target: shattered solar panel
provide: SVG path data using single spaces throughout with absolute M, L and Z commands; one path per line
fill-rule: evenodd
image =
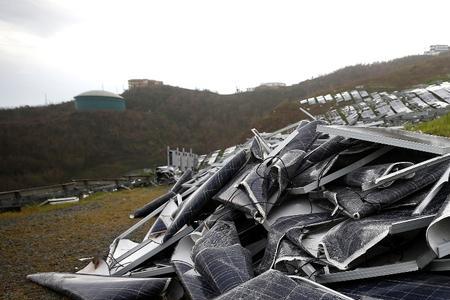
M 221 150 L 217 150 L 215 151 L 214 151 L 208 159 L 208 160 L 207 164 L 210 165 L 212 165 L 217 159 L 219 155 L 220 151 Z
M 383 144 L 432 153 L 443 155 L 442 154 L 450 153 L 450 139 L 442 137 L 434 136 L 392 128 L 376 128 L 340 126 L 325 126 L 319 125 L 318 130 L 322 132 L 334 135 L 339 135 L 352 138 Z
M 197 169 L 177 175 L 178 181 L 163 195 L 152 200 L 131 214 L 135 223 L 114 239 L 105 258 L 93 260 L 77 274 L 57 273 L 39 273 L 27 277 L 32 281 L 78 299 L 261 299 L 450 299 L 449 276 L 443 271 L 439 277 L 430 273 L 422 275 L 426 270 L 449 271 L 450 243 L 448 239 L 450 228 L 450 170 L 449 165 L 450 139 L 389 128 L 376 127 L 396 118 L 388 115 L 415 109 L 409 93 L 371 93 L 372 101 L 353 103 L 330 111 L 318 120 L 297 122 L 270 133 L 252 130 L 253 135 L 242 144 L 215 151 L 208 156 L 204 155 Z M 324 121 L 325 117 L 332 123 L 366 123 L 360 126 L 330 126 Z M 352 90 L 353 98 L 370 99 L 367 92 Z M 320 104 L 333 98 L 331 94 L 316 97 Z M 334 97 L 337 102 L 344 100 L 350 92 L 344 92 Z M 440 89 L 430 88 L 431 93 L 442 90 L 446 85 L 439 85 Z
M 253 269 L 251 265 L 251 256 L 249 251 L 241 246 L 236 229 L 232 222 L 218 221 L 214 225 L 203 237 L 196 241 L 191 253 L 197 271 L 204 277 L 212 288 L 219 294 L 223 294 L 249 280 L 253 277 Z
M 395 113 L 388 104 L 382 101 L 381 101 L 376 104 L 375 110 L 379 116 L 383 117 L 384 116 L 391 116 L 395 115 Z
M 352 218 L 357 219 L 366 217 L 382 210 L 386 207 L 390 206 L 396 202 L 436 182 L 448 167 L 445 165 L 433 166 L 420 171 L 415 176 L 408 180 L 400 181 L 395 182 L 387 187 L 378 190 L 364 191 L 357 187 L 339 186 L 331 188 L 327 191 L 323 192 L 324 196 L 328 200 L 339 209 Z
M 416 273 L 404 274 L 390 277 L 359 281 L 336 285 L 337 290 L 355 299 L 380 299 L 395 300 L 418 299 L 433 299 L 440 300 L 449 299 L 450 291 L 449 277 L 430 273 Z
M 409 113 L 413 111 L 411 110 L 405 106 L 401 100 L 395 99 L 397 100 L 391 100 L 389 103 L 392 109 L 397 113 Z
M 450 91 L 448 91 L 445 87 L 441 86 L 431 86 L 427 88 L 427 90 L 440 100 L 450 103 Z
M 173 220 L 172 224 L 168 228 L 162 241 L 166 241 L 174 235 L 185 225 L 193 221 L 194 216 L 200 213 L 201 209 L 210 199 L 215 194 L 239 171 L 246 162 L 248 158 L 246 152 L 242 150 L 239 152 L 227 162 L 224 165 L 220 170 L 211 177 L 183 203 L 177 215 Z
M 308 100 L 308 104 L 311 105 L 313 105 L 317 103 L 318 102 L 316 102 L 314 97 L 306 99 Z
M 334 100 L 332 96 L 330 95 L 332 94 L 328 94 L 324 96 L 324 99 L 328 102 Z
M 366 107 L 368 108 L 364 108 L 361 112 L 361 117 L 364 121 L 364 119 L 368 120 L 372 120 L 377 118 L 375 114 L 370 107 Z
M 345 91 L 347 92 L 342 92 L 341 94 L 344 100 L 344 101 L 348 101 L 352 100 L 352 98 L 349 92 Z
M 200 155 L 198 159 L 197 166 L 198 169 L 202 163 L 203 163 L 206 158 L 206 155 Z
M 429 245 L 431 249 L 435 252 L 438 258 L 444 257 L 450 254 L 450 242 L 448 237 L 448 233 L 450 229 L 450 199 L 447 195 L 447 199 L 440 209 L 436 217 L 427 229 L 426 233 L 426 237 Z
M 367 91 L 363 90 L 359 90 L 359 95 L 360 93 L 361 97 L 365 98 L 369 97 L 369 93 Z
M 147 299 L 159 296 L 166 289 L 169 278 L 135 278 L 113 277 L 63 273 L 51 273 L 40 273 L 26 276 L 28 279 L 58 292 L 66 296 L 78 299 L 137 299 Z
M 346 270 L 365 254 L 375 247 L 388 237 L 392 224 L 396 222 L 413 219 L 410 210 L 397 211 L 389 211 L 381 215 L 377 215 L 364 218 L 357 220 L 347 220 L 335 226 L 328 231 L 321 241 L 321 245 L 328 262 L 337 268 L 342 270 Z M 377 248 L 378 253 L 389 250 L 389 248 L 381 246 Z
M 325 104 L 326 102 L 324 96 L 319 96 L 317 97 L 316 98 L 317 102 L 320 104 Z
M 342 118 L 338 112 L 337 110 L 332 110 L 327 113 L 327 115 L 329 120 L 331 120 L 331 123 L 334 124 L 343 125 L 347 123 L 342 119 Z
M 357 110 L 352 106 L 348 105 L 341 108 L 340 110 L 345 117 L 348 124 L 351 125 L 355 124 L 357 121 L 359 117 Z
M 344 101 L 344 100 L 343 96 L 339 93 L 335 94 L 337 95 L 334 95 L 335 100 L 339 103 L 340 102 Z
M 362 98 L 357 90 L 354 90 L 350 92 L 351 95 L 355 101 L 355 102 L 359 103 L 358 102 L 362 101 Z
M 304 281 L 297 282 L 280 272 L 275 270 L 270 270 L 252 279 L 216 299 L 219 300 L 252 299 L 270 300 L 268 299 L 284 299 L 288 300 L 301 299 L 320 299 L 324 300 L 339 299 L 349 299 L 342 295 L 341 295 L 336 292 L 318 288 L 314 285 L 305 283 Z
M 414 107 L 416 107 L 416 109 L 421 109 L 421 110 L 430 108 L 430 106 L 414 94 L 412 93 L 407 93 L 406 96 L 407 101 Z
M 416 89 L 412 91 L 422 100 L 429 105 L 434 108 L 444 108 L 449 105 L 448 103 L 441 101 L 435 98 L 430 92 L 425 89 Z
M 334 218 L 327 213 L 310 213 L 312 214 L 288 216 L 279 218 L 270 228 L 266 249 L 258 270 L 260 272 L 270 269 L 274 264 L 281 240 L 290 230 L 299 231 L 304 231 L 311 227 L 332 222 Z

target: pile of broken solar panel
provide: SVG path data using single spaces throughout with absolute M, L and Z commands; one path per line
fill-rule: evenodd
M 302 107 L 307 108 L 315 105 L 332 104 L 335 108 L 331 107 L 327 112 L 322 115 L 316 115 L 316 118 L 326 120 L 333 124 L 341 125 L 346 124 L 350 125 L 374 122 L 386 123 L 388 125 L 398 125 L 408 122 L 416 122 L 420 120 L 428 120 L 434 118 L 436 114 L 440 115 L 444 114 L 450 110 L 450 82 L 443 82 L 424 87 L 405 90 L 397 92 L 373 92 L 369 94 L 367 91 L 359 89 L 338 93 L 334 95 L 329 94 L 300 100 L 299 102 Z
M 255 299 L 446 299 L 450 298 L 450 279 L 444 271 L 450 270 L 450 259 L 445 258 L 450 252 L 450 204 L 447 198 L 449 191 L 450 140 L 388 128 L 360 128 L 327 126 L 321 121 L 303 122 L 290 134 L 259 134 L 223 157 L 220 161 L 196 172 L 187 171 L 167 193 L 135 211 L 131 217 L 140 220 L 113 241 L 104 259 L 97 258 L 76 274 L 62 273 L 40 273 L 27 276 L 31 280 L 75 299 Z M 143 238 L 135 236 L 146 226 L 150 227 Z M 336 130 L 344 134 L 332 135 Z

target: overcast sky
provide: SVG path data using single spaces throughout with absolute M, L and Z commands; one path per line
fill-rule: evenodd
M 145 78 L 161 80 L 168 84 L 189 88 L 208 89 L 222 93 L 229 93 L 265 82 L 283 82 L 291 84 L 353 64 L 387 60 L 403 56 L 422 53 L 431 44 L 450 44 L 449 21 L 450 1 L 421 1 L 349 1 L 343 0 L 315 1 L 237 1 L 225 0 L 183 1 L 43 0 L 0 0 L 0 107 L 44 104 L 45 98 L 54 103 L 72 99 L 74 95 L 90 89 L 104 89 L 119 93 L 127 88 L 127 80 L 131 78 Z

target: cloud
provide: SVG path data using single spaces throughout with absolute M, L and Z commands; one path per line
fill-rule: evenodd
M 127 78 L 144 77 L 161 80 L 169 84 L 190 88 L 205 88 L 225 93 L 233 92 L 237 86 L 242 89 L 257 85 L 262 82 L 279 81 L 291 84 L 349 65 L 384 60 L 423 52 L 429 44 L 449 43 L 447 35 L 449 2 L 430 0 L 426 3 L 418 0 L 410 0 L 406 8 L 404 3 L 387 0 L 367 1 L 363 4 L 357 0 L 335 1 L 331 0 L 299 1 L 224 0 L 220 1 L 200 0 L 191 1 L 173 0 L 0 0 L 0 106 L 42 103 L 44 93 L 56 101 L 70 98 L 85 89 L 97 89 L 102 86 L 113 91 L 127 85 Z M 422 22 L 416 22 L 411 16 L 423 15 Z M 376 22 L 381 18 L 393 22 Z
M 4 0 L 0 0 L 0 21 L 7 23 L 21 30 L 43 37 L 49 36 L 67 26 L 77 22 L 78 18 L 74 15 L 68 12 L 61 6 L 54 2 L 47 0 L 22 0 L 16 1 Z

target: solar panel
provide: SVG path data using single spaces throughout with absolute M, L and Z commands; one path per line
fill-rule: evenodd
M 324 96 L 325 100 L 328 101 L 332 101 L 333 100 L 333 96 L 332 98 L 331 94 L 328 94 Z
M 449 105 L 448 103 L 440 101 L 433 96 L 430 92 L 424 89 L 417 89 L 413 91 L 418 97 L 431 106 L 435 108 L 443 108 Z
M 328 231 L 322 239 L 320 243 L 327 258 L 327 261 L 339 269 L 344 270 L 351 266 L 363 255 L 376 246 L 389 236 L 391 227 L 397 222 L 402 221 L 410 221 L 414 223 L 409 227 L 402 227 L 409 230 L 426 227 L 428 223 L 419 222 L 413 217 L 411 217 L 411 210 L 386 211 L 381 214 L 368 217 L 357 220 L 350 219 L 336 225 Z M 415 253 L 409 260 L 414 259 L 422 253 Z M 394 252 L 394 251 L 386 247 L 384 250 Z M 425 246 L 423 252 L 428 250 L 424 242 Z M 430 218 L 427 222 L 431 222 Z
M 208 160 L 208 165 L 212 165 L 217 159 L 218 156 L 220 152 L 220 150 L 215 150 L 217 151 L 214 151 L 211 155 Z
M 331 126 L 319 125 L 317 128 L 318 131 L 332 135 L 338 135 L 351 138 L 388 145 L 442 155 L 443 154 L 450 153 L 450 139 L 442 137 L 416 133 L 398 129 L 390 128 L 375 128 L 351 126 L 329 125 Z
M 319 96 L 317 97 L 316 98 L 317 102 L 320 104 L 322 104 L 326 103 L 324 96 Z
M 277 270 L 270 270 L 250 280 L 215 299 L 220 300 L 253 299 L 282 299 L 286 300 L 305 299 L 320 299 L 324 300 L 339 299 L 348 299 L 333 291 L 319 288 L 315 285 L 300 281 L 295 281 Z
M 445 87 L 441 85 L 442 86 L 430 86 L 426 89 L 429 91 L 434 95 L 438 97 L 439 99 L 444 101 L 448 103 L 450 103 L 450 91 L 448 91 Z
M 340 93 L 337 93 L 334 97 L 338 103 L 339 102 L 344 101 L 344 99 Z
M 79 299 L 153 299 L 158 297 L 165 288 L 169 280 L 168 278 L 132 278 L 88 275 L 82 274 L 60 273 L 40 273 L 26 276 L 29 280 L 52 289 L 69 297 Z
M 362 100 L 362 99 L 360 95 L 357 90 L 354 90 L 350 92 L 354 100 L 358 102 Z
M 166 224 L 164 222 L 161 218 L 158 218 L 153 225 L 150 231 L 150 234 L 161 233 L 167 230 Z
M 332 203 L 336 205 L 348 215 L 356 219 L 371 215 L 389 206 L 419 190 L 437 181 L 447 169 L 447 164 L 432 166 L 421 170 L 416 173 L 414 177 L 408 180 L 397 181 L 388 187 L 371 191 L 364 191 L 363 193 L 359 187 L 337 186 L 330 187 L 328 192 L 324 192 L 324 196 Z
M 306 228 L 308 227 L 331 222 L 333 219 L 328 212 L 326 213 L 314 213 L 307 215 L 298 215 L 281 217 L 273 224 L 270 227 L 267 244 L 265 251 L 264 256 L 259 267 L 259 271 L 265 271 L 271 268 L 275 260 L 279 245 L 280 241 L 287 232 L 294 229 L 299 228 Z
M 308 100 L 308 104 L 311 105 L 313 105 L 317 103 L 318 102 L 316 102 L 314 97 L 306 99 Z
M 368 92 L 364 90 L 360 90 L 359 92 L 362 98 L 363 97 L 364 98 L 369 97 L 369 96 Z
M 345 101 L 349 101 L 352 100 L 352 99 L 349 93 L 347 91 L 342 93 L 341 94 Z
M 395 112 L 400 113 L 408 113 L 412 112 L 410 109 L 405 106 L 401 100 L 395 99 L 397 100 L 394 100 L 390 101 L 390 105 Z
M 355 281 L 347 283 L 341 283 L 334 288 L 347 295 L 356 299 L 368 299 L 365 297 L 374 297 L 379 299 L 394 300 L 439 300 L 450 299 L 450 277 L 446 276 L 438 275 L 431 273 L 416 273 L 403 274 L 389 277 L 378 278 L 369 280 Z
M 164 237 L 164 243 L 182 228 L 187 223 L 192 220 L 192 218 L 201 212 L 201 210 L 216 193 L 228 183 L 247 161 L 247 155 L 245 151 L 241 150 L 236 154 L 218 171 L 211 177 L 186 200 L 171 224 L 168 228 Z

